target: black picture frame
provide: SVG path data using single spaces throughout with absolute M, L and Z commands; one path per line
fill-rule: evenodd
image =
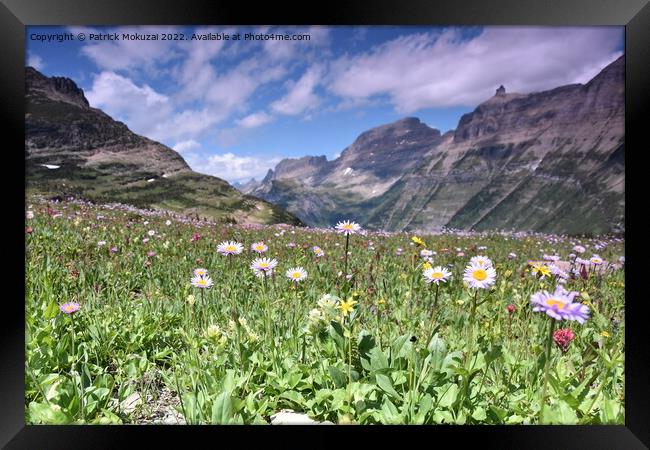
M 629 449 L 646 448 L 650 445 L 648 335 L 642 269 L 647 263 L 643 256 L 643 220 L 635 216 L 647 202 L 640 201 L 634 209 L 626 208 L 626 240 L 635 244 L 626 246 L 626 397 L 624 426 L 544 426 L 314 427 L 112 426 L 41 426 L 25 424 L 24 382 L 24 310 L 21 265 L 12 258 L 24 253 L 24 190 L 22 197 L 15 185 L 24 174 L 24 161 L 17 150 L 24 145 L 24 104 L 25 25 L 101 25 L 228 24 L 251 25 L 269 24 L 362 25 L 537 25 L 572 26 L 621 25 L 626 28 L 626 169 L 627 193 L 648 192 L 642 184 L 642 154 L 648 152 L 646 125 L 642 117 L 647 116 L 650 96 L 650 79 L 646 71 L 650 66 L 650 7 L 647 0 L 502 0 L 498 1 L 462 0 L 451 2 L 378 0 L 350 3 L 338 0 L 314 4 L 307 2 L 293 5 L 285 2 L 264 2 L 252 7 L 248 2 L 160 1 L 19 0 L 2 0 L 0 7 L 0 35 L 3 48 L 0 69 L 2 96 L 0 107 L 3 123 L 11 132 L 2 139 L 6 161 L 3 189 L 13 201 L 4 204 L 10 233 L 7 239 L 14 247 L 5 271 L 5 288 L 14 287 L 4 292 L 0 351 L 2 355 L 0 393 L 0 445 L 13 449 L 129 448 L 142 438 L 150 448 L 170 443 L 172 435 L 186 439 L 205 438 L 213 445 L 224 445 L 224 435 L 245 447 L 253 435 L 261 434 L 267 446 L 273 438 L 281 439 L 288 447 L 292 442 L 304 447 L 321 443 L 329 446 L 348 445 L 348 435 L 383 441 L 395 435 L 399 441 L 421 445 L 414 439 L 424 439 L 424 445 L 438 445 L 441 436 L 462 445 L 469 439 L 478 441 L 477 445 L 504 449 L 547 448 Z M 296 431 L 303 435 L 295 441 Z M 16 177 L 6 177 L 7 171 Z M 334 439 L 323 439 L 332 434 Z

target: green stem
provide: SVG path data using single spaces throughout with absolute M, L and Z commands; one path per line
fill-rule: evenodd
M 70 315 L 72 325 L 71 330 L 71 338 L 73 359 L 72 370 L 73 373 L 76 373 L 76 368 L 78 360 L 75 348 L 75 338 L 76 340 L 75 331 L 75 327 L 74 314 Z M 80 372 L 79 374 L 80 396 L 80 411 L 82 422 L 86 421 L 85 420 L 84 401 L 84 392 L 83 381 Z
M 345 253 L 344 254 L 344 276 L 346 281 L 347 281 L 348 267 L 348 257 L 349 237 L 349 233 L 346 233 Z
M 551 350 L 553 339 L 553 333 L 555 326 L 555 320 L 552 318 L 549 327 L 549 333 L 546 345 L 546 355 L 544 375 L 544 382 L 540 412 L 540 423 L 544 423 L 544 415 L 546 399 L 548 379 L 548 375 L 550 366 L 550 358 Z

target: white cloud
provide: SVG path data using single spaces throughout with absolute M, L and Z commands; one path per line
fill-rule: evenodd
M 271 104 L 272 110 L 278 113 L 288 115 L 296 115 L 315 107 L 320 103 L 320 99 L 314 92 L 321 78 L 323 70 L 317 66 L 311 66 L 296 83 L 289 83 L 288 93 L 285 96 Z
M 239 126 L 245 128 L 253 128 L 258 127 L 270 122 L 273 117 L 265 112 L 261 111 L 248 115 L 242 119 L 235 121 Z
M 239 156 L 229 152 L 228 153 L 211 155 L 189 154 L 185 158 L 192 169 L 198 172 L 215 176 L 226 180 L 230 182 L 244 182 L 254 178 L 259 179 L 264 177 L 269 170 L 275 167 L 282 157 Z
M 362 54 L 351 56 L 346 55 L 333 62 L 327 80 L 328 89 L 347 101 L 385 95 L 399 113 L 407 114 L 423 108 L 454 106 L 475 106 L 491 97 L 500 84 L 504 84 L 508 92 L 530 92 L 543 90 L 575 82 L 585 82 L 622 53 L 617 50 L 622 35 L 620 27 L 568 28 L 533 27 L 488 27 L 479 35 L 469 40 L 463 40 L 458 30 L 451 29 L 441 33 L 424 33 L 400 37 L 375 47 Z
M 43 60 L 40 56 L 33 54 L 30 53 L 28 59 L 28 65 L 34 67 L 37 71 L 42 71 L 45 66 L 45 64 Z
M 81 53 L 91 59 L 100 69 L 113 71 L 141 69 L 149 70 L 151 74 L 155 73 L 153 67 L 159 64 L 163 64 L 178 56 L 178 42 L 184 41 L 154 40 L 122 40 L 122 34 L 177 33 L 178 29 L 174 27 L 148 26 L 141 26 L 137 27 L 127 27 L 95 29 L 82 27 L 70 27 L 69 30 L 74 33 L 83 32 L 87 35 L 86 44 L 81 48 Z M 90 41 L 90 34 L 109 34 L 116 32 L 121 40 Z
M 86 95 L 91 105 L 101 109 L 114 118 L 127 123 L 130 129 L 137 133 L 159 141 L 175 139 L 195 139 L 211 127 L 224 119 L 225 115 L 222 111 L 205 108 L 198 110 L 187 110 L 177 111 L 170 98 L 157 92 L 148 85 L 137 86 L 131 79 L 109 71 L 105 71 L 94 77 L 92 88 Z
M 291 59 L 299 53 L 301 58 L 311 58 L 315 57 L 314 50 L 318 49 L 318 53 L 322 57 L 322 49 L 330 44 L 330 28 L 322 26 L 312 26 L 310 27 L 292 27 L 288 29 L 282 28 L 272 29 L 265 27 L 255 31 L 255 34 L 262 33 L 262 34 L 269 33 L 296 35 L 301 34 L 310 36 L 310 40 L 269 40 L 263 41 L 263 49 L 272 61 L 287 61 Z
M 198 142 L 194 140 L 187 140 L 185 141 L 181 141 L 175 144 L 172 148 L 179 153 L 181 153 L 201 148 L 201 144 Z

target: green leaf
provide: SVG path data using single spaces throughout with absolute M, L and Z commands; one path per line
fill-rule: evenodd
M 55 317 L 56 317 L 59 312 L 59 306 L 55 300 L 52 300 L 48 305 L 45 310 L 44 313 L 44 319 L 49 320 Z
M 479 422 L 484 422 L 487 417 L 487 415 L 485 409 L 481 407 L 477 407 L 472 414 L 472 418 Z
M 503 423 L 505 418 L 506 418 L 507 412 L 507 411 L 501 408 L 494 405 L 490 405 L 488 409 L 488 416 L 493 423 Z
M 447 353 L 447 347 L 444 341 L 435 334 L 429 343 L 427 348 L 430 354 L 431 360 L 430 358 L 431 364 L 434 370 L 439 371 L 443 368 L 443 362 Z
M 385 398 L 381 408 L 382 414 L 385 421 L 390 424 L 393 423 L 399 423 L 401 418 L 397 409 L 393 403 L 387 398 Z
M 373 371 L 378 371 L 389 368 L 389 363 L 386 355 L 382 351 L 379 347 L 374 347 L 370 352 L 370 357 L 371 367 Z
M 396 398 L 401 399 L 400 394 L 394 389 L 391 381 L 389 377 L 383 374 L 376 374 L 375 376 L 377 384 L 383 391 L 387 393 Z
M 90 424 L 107 425 L 112 425 L 121 424 L 122 420 L 118 416 L 111 412 L 106 410 L 102 410 L 101 415 L 95 418 Z
M 213 424 L 228 424 L 233 416 L 231 396 L 229 391 L 224 391 L 218 396 L 213 404 L 212 409 L 212 415 L 211 420 Z
M 601 403 L 600 416 L 600 420 L 602 424 L 623 424 L 624 420 L 621 411 L 621 404 L 613 399 L 606 398 Z
M 334 331 L 340 338 L 344 338 L 344 331 L 342 326 L 340 322 L 334 320 L 330 322 L 331 327 Z
M 411 338 L 411 334 L 405 334 L 400 336 L 394 340 L 391 346 L 391 361 L 395 361 L 399 356 L 403 356 L 404 354 L 403 350 L 407 343 L 409 344 L 407 350 L 410 349 L 410 343 L 409 339 Z
M 369 354 L 372 349 L 376 347 L 376 342 L 374 338 L 369 334 L 365 331 L 362 331 L 359 336 L 358 345 L 358 350 L 359 354 L 362 359 L 369 359 Z
M 29 411 L 29 418 L 32 423 L 41 424 L 55 424 L 53 425 L 69 424 L 73 422 L 73 419 L 64 411 L 56 406 L 45 403 L 31 402 L 28 407 Z
M 420 400 L 418 409 L 415 418 L 415 423 L 420 424 L 424 423 L 427 414 L 432 410 L 433 406 L 433 400 L 430 394 L 426 393 Z
M 554 405 L 550 407 L 545 410 L 545 417 L 544 419 L 545 423 L 553 424 L 568 425 L 573 425 L 578 423 L 578 419 L 574 410 L 570 405 L 563 401 L 559 401 L 558 404 Z
M 279 395 L 279 398 L 284 398 L 289 400 L 301 406 L 303 405 L 305 401 L 303 395 L 300 393 L 296 391 L 290 390 L 292 391 L 286 391 Z
M 329 366 L 328 369 L 331 376 L 337 388 L 341 388 L 347 384 L 347 376 L 339 369 L 334 366 Z
M 455 384 L 450 384 L 449 387 L 441 388 L 443 393 L 438 402 L 438 406 L 443 407 L 450 407 L 455 402 L 459 392 L 459 387 Z
M 498 344 L 497 345 L 493 345 L 489 352 L 485 355 L 485 361 L 487 365 L 488 365 L 500 357 L 501 357 L 502 353 L 502 345 Z

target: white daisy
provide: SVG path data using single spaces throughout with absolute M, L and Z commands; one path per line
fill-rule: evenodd
M 471 258 L 469 264 L 471 265 L 475 265 L 486 268 L 487 267 L 492 267 L 492 262 L 488 257 L 480 255 Z
M 207 276 L 196 276 L 192 278 L 191 277 L 191 282 L 192 286 L 199 288 L 210 288 L 213 284 L 213 282 L 210 277 L 206 275 Z
M 354 222 L 349 221 L 346 221 L 342 222 L 338 222 L 335 228 L 339 233 L 348 234 L 346 235 L 353 234 L 359 232 L 361 228 L 360 225 Z
M 242 253 L 243 249 L 243 245 L 234 241 L 224 241 L 217 246 L 217 252 L 218 252 L 224 255 L 236 255 Z
M 264 258 L 258 258 L 252 261 L 250 266 L 254 271 L 259 272 L 266 272 L 267 276 L 276 267 L 278 263 L 276 259 Z
M 486 288 L 494 284 L 496 277 L 496 271 L 491 267 L 487 267 L 474 264 L 470 264 L 465 268 L 463 280 L 468 283 L 469 287 L 474 288 Z
M 263 243 L 265 242 L 257 242 L 252 244 L 251 245 L 251 250 L 260 254 L 264 253 L 268 250 L 268 246 Z
M 298 267 L 294 268 L 290 268 L 290 269 L 286 271 L 285 275 L 292 281 L 296 283 L 297 283 L 303 280 L 307 277 L 307 272 L 301 267 Z
M 428 268 L 423 271 L 423 275 L 427 283 L 432 283 L 438 284 L 441 282 L 446 282 L 452 274 L 448 270 L 439 266 L 437 266 L 432 268 Z

